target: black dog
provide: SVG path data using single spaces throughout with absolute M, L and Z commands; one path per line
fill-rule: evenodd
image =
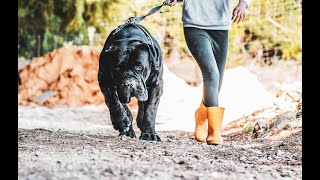
M 113 30 L 107 39 L 100 55 L 98 78 L 100 88 L 105 98 L 105 102 L 109 109 L 112 123 L 115 130 L 119 131 L 121 135 L 125 135 L 133 138 L 136 137 L 132 127 L 133 118 L 128 108 L 127 103 L 129 103 L 131 97 L 135 96 L 138 100 L 139 109 L 137 119 L 137 125 L 141 131 L 140 139 L 156 141 L 161 141 L 155 130 L 155 122 L 156 114 L 160 98 L 163 92 L 163 82 L 162 78 L 163 74 L 162 53 L 161 49 L 158 43 L 142 25 L 136 24 L 127 24 L 120 30 Z

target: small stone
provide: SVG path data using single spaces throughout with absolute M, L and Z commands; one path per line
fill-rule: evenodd
M 126 149 L 120 149 L 119 151 L 124 154 L 128 154 L 130 152 Z
M 188 170 L 195 170 L 196 168 L 196 166 L 194 165 L 189 165 L 185 168 Z
M 127 140 L 126 136 L 120 136 L 120 140 Z
M 164 151 L 164 156 L 172 156 L 172 154 L 170 152 L 166 151 Z
M 174 135 L 167 135 L 167 138 L 172 139 L 176 138 L 175 137 Z
M 292 128 L 290 124 L 286 124 L 283 128 L 285 130 L 291 130 Z
M 252 151 L 255 155 L 262 156 L 263 156 L 263 153 L 259 150 L 255 149 L 251 149 L 251 153 Z
M 163 161 L 170 163 L 173 161 L 168 158 L 164 157 L 163 156 Z
M 181 164 L 185 164 L 187 163 L 183 160 L 181 161 L 179 161 L 178 164 L 183 165 Z
M 284 142 L 282 141 L 278 146 L 278 147 L 285 146 Z
M 277 156 L 281 156 L 285 153 L 283 152 L 280 150 L 279 149 L 276 153 Z
M 259 121 L 255 124 L 254 128 L 253 133 L 255 133 L 262 130 L 266 130 L 267 126 L 265 122 L 261 121 Z
M 240 161 L 244 161 L 245 162 L 246 161 L 246 157 L 240 157 L 239 159 Z

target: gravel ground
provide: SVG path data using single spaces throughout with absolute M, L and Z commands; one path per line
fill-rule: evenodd
M 302 179 L 302 136 L 301 129 L 286 138 L 265 138 L 253 139 L 249 136 L 240 133 L 224 134 L 225 145 L 213 146 L 195 141 L 192 132 L 182 131 L 157 131 L 163 141 L 159 142 L 150 142 L 120 137 L 112 128 L 105 109 L 101 108 L 59 108 L 51 109 L 40 107 L 27 107 L 19 106 L 18 154 L 18 179 L 162 179 L 283 179 Z M 135 128 L 136 133 L 139 137 L 140 132 Z M 80 124 L 86 127 L 79 126 Z

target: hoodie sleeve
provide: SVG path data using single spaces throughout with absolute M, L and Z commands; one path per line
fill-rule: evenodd
M 242 0 L 246 2 L 247 6 L 249 6 L 252 0 Z

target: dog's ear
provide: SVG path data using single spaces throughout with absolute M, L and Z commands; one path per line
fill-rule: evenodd
M 148 50 L 149 54 L 149 58 L 151 65 L 154 70 L 159 70 L 160 66 L 160 56 L 162 52 L 159 48 L 151 44 L 147 43 L 143 43 L 143 44 Z
M 115 51 L 118 47 L 116 46 L 110 45 L 112 46 L 108 46 L 110 47 L 106 48 L 104 52 L 108 54 L 110 54 Z
M 153 64 L 153 66 L 155 70 L 159 70 L 160 66 L 160 59 L 162 52 L 159 48 L 154 45 L 148 44 L 151 50 L 151 55 L 149 56 L 152 56 L 151 60 Z
M 106 57 L 110 57 L 114 59 L 114 60 L 118 59 L 118 56 L 117 55 L 120 49 L 119 48 L 119 47 L 112 45 L 104 50 L 104 56 Z

